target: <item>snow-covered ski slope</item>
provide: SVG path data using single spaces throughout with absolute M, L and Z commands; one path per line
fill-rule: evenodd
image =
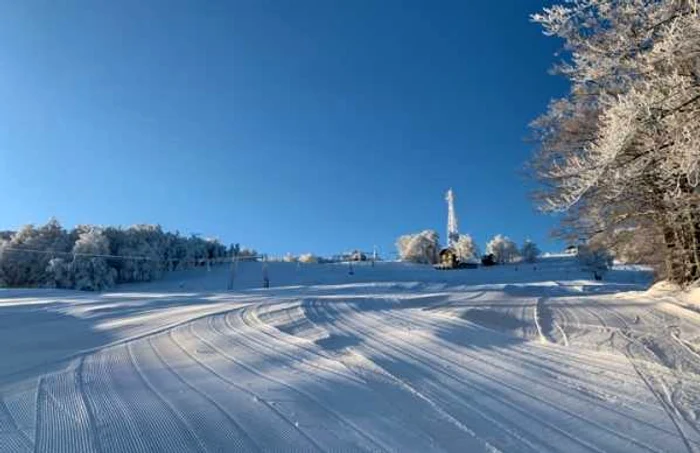
M 667 299 L 645 294 L 648 276 L 635 269 L 613 271 L 606 282 L 589 281 L 569 258 L 549 258 L 537 264 L 457 271 L 436 271 L 427 267 L 388 263 L 357 265 L 349 276 L 347 265 L 270 264 L 271 289 L 261 289 L 262 273 L 260 263 L 239 263 L 232 291 L 226 291 L 230 272 L 229 266 L 170 275 L 165 281 L 123 287 L 101 294 L 46 290 L 0 290 L 0 452 L 309 452 L 313 451 L 472 452 L 700 452 L 700 313 Z

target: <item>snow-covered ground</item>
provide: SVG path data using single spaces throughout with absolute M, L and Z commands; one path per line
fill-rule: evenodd
M 277 263 L 269 265 L 270 289 L 261 289 L 262 273 L 259 263 L 239 263 L 233 291 L 227 291 L 229 267 L 172 274 L 164 281 L 123 287 L 101 294 L 43 290 L 0 290 L 0 452 L 274 451 L 555 452 L 602 451 L 700 452 L 700 312 L 667 293 L 647 292 L 649 276 L 634 268 L 613 271 L 605 282 L 589 281 L 570 258 L 552 257 L 537 264 L 442 272 L 425 267 L 389 263 L 356 266 L 351 276 L 346 265 L 302 265 Z

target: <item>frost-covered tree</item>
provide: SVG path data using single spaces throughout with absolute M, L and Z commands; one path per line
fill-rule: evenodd
M 578 253 L 577 258 L 584 271 L 591 272 L 596 280 L 601 280 L 606 272 L 613 266 L 613 258 L 609 251 L 602 247 L 587 245 L 583 245 L 578 247 Z
M 683 284 L 700 279 L 700 51 L 700 19 L 697 2 L 688 0 L 634 0 L 623 2 L 612 0 L 577 0 L 546 8 L 532 19 L 542 25 L 546 34 L 563 39 L 568 57 L 555 69 L 572 83 L 569 95 L 550 104 L 548 111 L 532 124 L 539 148 L 532 162 L 533 175 L 543 184 L 537 194 L 540 209 L 551 212 L 563 212 L 565 220 L 560 234 L 572 240 L 594 240 L 619 250 L 641 236 L 663 252 L 666 274 L 671 280 Z M 621 230 L 635 233 L 620 235 Z
M 624 263 L 631 264 L 654 264 L 658 272 L 663 273 L 663 265 L 665 252 L 665 248 L 661 242 L 657 239 L 661 236 L 652 224 L 645 228 L 623 228 L 615 230 L 604 236 L 599 237 L 598 244 L 613 251 L 616 259 Z
M 396 245 L 398 250 L 399 258 L 403 261 L 426 264 L 433 264 L 437 263 L 439 255 L 439 237 L 437 232 L 433 230 L 425 230 L 420 233 L 405 235 L 398 238 Z
M 301 254 L 298 259 L 299 262 L 304 263 L 318 263 L 319 261 L 318 257 L 310 253 L 305 253 L 307 254 Z
M 292 263 L 297 262 L 297 257 L 290 253 L 287 253 L 283 258 L 283 262 Z
M 6 286 L 40 286 L 46 284 L 49 277 L 46 272 L 49 263 L 52 258 L 62 256 L 71 249 L 71 239 L 69 235 L 56 219 L 51 219 L 48 223 L 38 228 L 29 224 L 13 234 L 10 240 L 3 240 L 0 244 L 0 273 Z
M 520 254 L 525 262 L 532 263 L 536 262 L 541 252 L 535 243 L 528 239 L 524 243 L 521 249 Z
M 177 233 L 166 233 L 157 225 L 138 225 L 127 228 L 107 227 L 103 228 L 89 225 L 80 225 L 69 231 L 64 230 L 56 220 L 52 219 L 42 227 L 26 226 L 15 232 L 3 232 L 0 236 L 0 286 L 45 286 L 94 290 L 101 290 L 116 283 L 148 281 L 159 277 L 164 271 L 189 268 L 217 261 L 229 255 L 226 247 L 215 239 L 204 239 L 196 236 L 184 237 Z
M 110 267 L 107 262 L 107 256 L 110 251 L 109 241 L 100 229 L 94 228 L 81 233 L 73 248 L 73 261 L 71 264 L 72 276 L 75 289 L 97 291 L 105 289 L 114 285 L 117 273 L 116 270 Z
M 487 244 L 486 251 L 487 255 L 489 254 L 493 255 L 495 261 L 499 264 L 509 263 L 515 261 L 519 256 L 519 252 L 516 243 L 509 238 L 505 236 L 498 234 L 491 239 Z
M 462 262 L 478 262 L 479 251 L 471 236 L 466 234 L 460 234 L 458 240 L 454 243 L 453 247 L 457 255 L 458 259 Z
M 70 262 L 68 262 L 63 258 L 54 258 L 49 261 L 46 271 L 47 276 L 46 285 L 55 288 L 59 288 L 70 289 L 74 287 L 74 280 Z
M 123 283 L 132 282 L 150 281 L 160 277 L 162 271 L 166 269 L 163 251 L 165 249 L 161 245 L 164 236 L 160 226 L 146 225 L 136 225 L 125 229 L 110 227 L 104 229 L 104 233 L 110 242 L 110 254 L 121 258 L 110 260 L 110 264 L 117 272 L 117 282 Z M 190 247 L 184 247 L 183 268 L 189 267 L 189 263 L 194 261 Z

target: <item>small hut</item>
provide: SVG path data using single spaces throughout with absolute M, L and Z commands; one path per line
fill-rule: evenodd
M 438 267 L 441 269 L 454 269 L 459 267 L 459 260 L 457 254 L 454 249 L 449 247 L 442 249 L 439 253 L 439 262 Z
M 435 268 L 440 270 L 463 269 L 474 269 L 479 267 L 478 263 L 460 260 L 455 250 L 450 247 L 442 249 L 439 253 L 439 262 L 435 266 Z

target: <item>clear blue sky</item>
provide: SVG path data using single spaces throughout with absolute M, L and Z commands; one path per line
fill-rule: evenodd
M 546 250 L 561 246 L 546 239 L 555 219 L 537 214 L 528 198 L 528 182 L 519 174 L 533 147 L 525 142 L 529 122 L 544 110 L 549 100 L 566 92 L 564 80 L 547 74 L 560 43 L 543 36 L 527 15 L 542 8 L 542 2 L 527 0 L 488 1 L 336 0 L 145 1 L 137 0 L 0 1 L 0 230 L 57 217 L 64 225 L 158 223 L 169 229 L 218 237 L 272 253 L 313 251 L 322 254 L 377 245 L 392 252 L 394 239 L 401 234 L 434 227 L 444 236 L 446 188 L 454 187 L 461 231 L 472 234 L 481 246 L 492 234 L 503 233 L 520 242 L 530 236 Z

